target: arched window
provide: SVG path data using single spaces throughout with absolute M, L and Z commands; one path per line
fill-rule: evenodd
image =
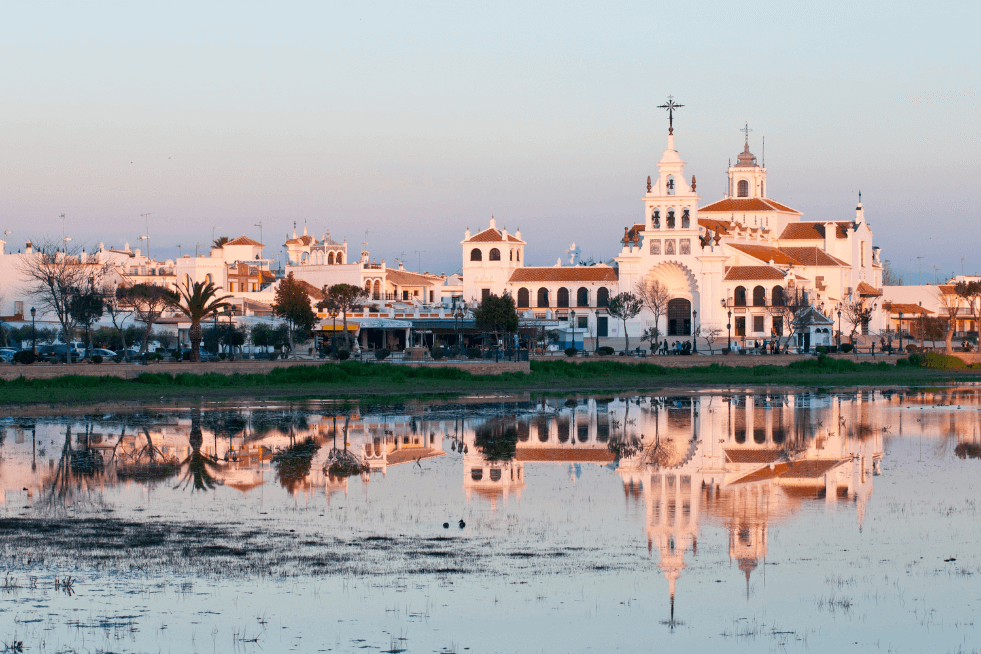
M 609 303 L 609 291 L 606 287 L 601 287 L 597 292 L 596 307 L 607 307 Z
M 537 307 L 547 308 L 549 305 L 549 296 L 547 288 L 539 288 L 537 295 Z
M 374 299 L 381 299 L 381 283 L 379 279 L 374 282 Z
M 673 176 L 669 175 L 666 182 L 667 192 L 668 195 L 675 195 L 675 182 Z
M 512 247 L 509 252 L 509 261 L 513 261 L 514 259 L 514 250 Z
M 771 302 L 773 306 L 784 306 L 784 291 L 783 287 L 778 285 L 772 289 Z
M 309 253 L 305 252 L 301 254 L 300 261 L 302 263 L 308 263 L 310 258 L 310 257 Z
M 518 290 L 517 301 L 517 306 L 520 308 L 529 308 L 530 304 L 529 297 L 529 292 L 527 288 L 521 288 Z
M 204 280 L 206 285 L 213 284 L 213 277 L 210 273 L 206 275 Z
M 675 229 L 675 214 L 673 209 L 669 209 L 667 214 L 666 225 L 668 229 Z
M 588 289 L 584 287 L 580 287 L 577 292 L 577 307 L 589 307 L 589 294 Z
M 516 260 L 519 261 L 520 261 L 520 249 L 518 249 L 516 253 Z
M 185 273 L 184 278 L 184 288 L 189 290 L 190 292 L 191 288 L 191 279 L 189 275 Z
M 690 211 L 687 207 L 683 209 L 682 222 L 682 228 L 686 229 L 690 227 Z
M 652 225 L 654 229 L 660 229 L 660 214 L 658 209 L 654 209 L 652 213 Z
M 471 250 L 470 259 L 472 261 L 482 261 L 482 254 L 480 248 L 475 248 Z
M 557 292 L 557 306 L 560 307 L 565 308 L 569 307 L 569 290 L 564 287 L 560 287 Z
M 756 286 L 753 291 L 753 306 L 761 307 L 766 306 L 765 290 L 763 286 Z
M 327 262 L 329 266 L 334 264 L 334 256 L 333 252 L 332 252 L 328 254 L 328 258 Z
M 343 254 L 341 253 L 336 253 L 335 263 L 339 265 L 343 263 Z
M 737 186 L 737 197 L 749 197 L 749 184 L 747 180 L 739 180 Z
M 746 306 L 747 302 L 746 297 L 746 290 L 744 286 L 739 286 L 734 289 L 734 306 Z
M 496 248 L 492 248 L 489 253 L 488 261 L 500 261 L 501 257 L 500 250 Z

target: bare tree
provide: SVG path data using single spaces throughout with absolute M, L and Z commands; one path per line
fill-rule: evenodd
M 144 323 L 145 327 L 139 354 L 145 353 L 148 348 L 149 339 L 154 325 L 165 310 L 178 304 L 179 298 L 178 293 L 165 287 L 144 283 L 140 283 L 121 290 L 125 301 L 130 303 L 138 321 Z
M 884 262 L 882 274 L 882 286 L 903 286 L 903 280 L 901 274 L 897 273 L 889 260 L 885 260 Z
M 768 307 L 768 311 L 773 318 L 780 318 L 783 332 L 787 338 L 781 344 L 781 334 L 774 334 L 778 344 L 786 351 L 794 335 L 810 326 L 812 316 L 808 310 L 810 305 L 807 293 L 799 288 L 790 293 L 784 293 L 783 304 Z
M 851 327 L 849 338 L 853 343 L 857 332 L 860 328 L 868 325 L 876 304 L 866 305 L 865 299 L 858 300 L 844 303 L 842 307 L 842 311 Z
M 125 288 L 107 285 L 102 288 L 105 312 L 109 315 L 110 319 L 120 338 L 122 345 L 123 356 L 128 360 L 128 354 L 125 331 L 125 321 L 133 315 L 132 305 L 124 301 Z
M 700 329 L 702 337 L 705 339 L 710 349 L 710 354 L 714 354 L 713 343 L 720 337 L 723 332 L 723 329 L 719 327 L 710 327 L 706 328 Z
M 962 298 L 955 290 L 956 287 L 945 286 L 937 287 L 940 311 L 941 315 L 945 317 L 946 322 L 945 341 L 945 352 L 952 355 L 952 341 L 954 333 L 956 329 L 957 317 L 960 307 Z
M 22 257 L 17 265 L 18 272 L 26 281 L 28 293 L 36 299 L 43 312 L 54 314 L 61 325 L 63 341 L 68 345 L 73 340 L 78 322 L 77 302 L 76 298 L 85 293 L 87 289 L 99 287 L 109 268 L 78 249 L 64 251 L 49 243 Z M 66 361 L 71 363 L 70 347 L 67 348 Z
M 644 308 L 648 310 L 653 316 L 653 327 L 651 332 L 645 332 L 644 339 L 650 341 L 652 352 L 656 350 L 660 340 L 659 321 L 666 313 L 668 303 L 670 299 L 670 292 L 664 283 L 656 279 L 644 279 L 637 283 L 635 293 Z

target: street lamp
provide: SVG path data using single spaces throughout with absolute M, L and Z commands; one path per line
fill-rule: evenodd
M 697 310 L 693 310 L 692 315 L 693 315 L 692 338 L 692 353 L 695 354 L 697 353 L 697 338 L 698 334 L 697 319 Z
M 902 323 L 904 314 L 901 310 L 899 313 L 899 333 L 898 331 L 899 339 L 899 348 L 901 353 L 903 352 L 902 337 Z
M 837 313 L 838 317 L 839 327 L 837 335 L 837 349 L 840 350 L 841 344 L 841 327 L 842 305 L 839 303 L 837 306 Z
M 728 310 L 727 313 L 728 323 L 727 321 L 728 339 L 728 353 L 731 353 L 731 323 L 732 311 L 728 303 L 728 299 L 724 301 L 724 303 Z
M 570 310 L 569 315 L 570 324 L 572 328 L 572 347 L 576 349 L 576 315 L 574 310 Z
M 35 322 L 36 310 L 33 306 L 30 310 L 30 312 L 32 319 L 32 349 L 35 356 L 37 355 L 36 340 L 36 333 Z

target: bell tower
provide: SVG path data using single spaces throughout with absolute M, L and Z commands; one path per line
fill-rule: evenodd
M 729 185 L 728 192 L 728 197 L 733 197 L 739 199 L 766 198 L 766 169 L 757 163 L 757 157 L 750 152 L 748 142 L 748 134 L 752 132 L 747 123 L 741 131 L 745 134 L 744 151 L 738 155 L 736 165 L 729 165 L 728 172 Z

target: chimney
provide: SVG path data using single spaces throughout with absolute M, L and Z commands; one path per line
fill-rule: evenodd
M 471 233 L 469 229 L 469 227 L 468 226 L 465 232 L 465 240 L 469 240 L 471 237 Z
M 490 228 L 495 229 L 496 229 L 496 222 L 494 218 L 492 217 L 490 220 L 490 225 L 489 223 Z

